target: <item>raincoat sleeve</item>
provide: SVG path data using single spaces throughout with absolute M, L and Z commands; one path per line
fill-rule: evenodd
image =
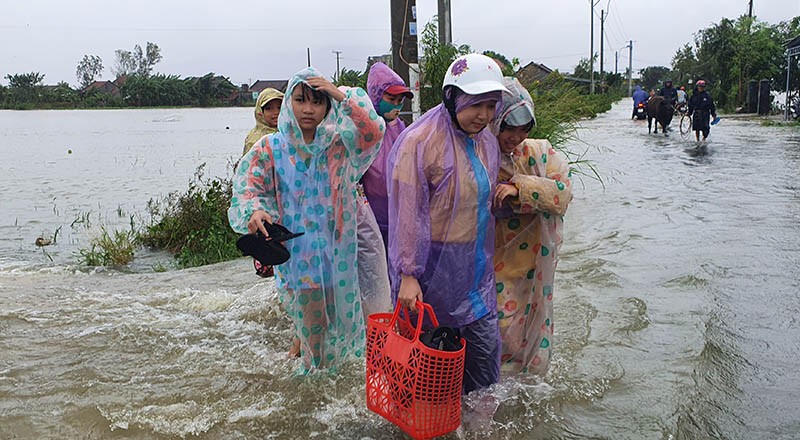
M 231 205 L 228 211 L 229 224 L 237 233 L 248 233 L 247 224 L 254 211 L 261 210 L 265 211 L 276 221 L 280 220 L 274 176 L 274 169 L 270 147 L 267 141 L 268 137 L 263 137 L 239 162 L 232 180 L 232 192 Z
M 378 153 L 385 129 L 383 118 L 379 117 L 372 104 L 366 92 L 360 88 L 348 88 L 345 92 L 345 99 L 340 103 L 341 111 L 344 116 L 338 123 L 338 130 L 345 148 L 346 154 L 352 164 L 359 172 L 357 179 L 361 177 Z
M 389 255 L 392 268 L 400 274 L 419 278 L 423 275 L 429 254 L 431 241 L 430 206 L 429 201 L 429 188 L 423 164 L 420 142 L 412 136 L 401 136 L 397 140 L 389 159 L 391 166 L 388 176 L 389 212 L 394 214 L 395 221 L 390 223 L 390 232 Z
M 527 140 L 520 161 L 527 168 L 528 174 L 516 173 L 510 181 L 519 189 L 519 198 L 512 203 L 512 208 L 515 213 L 528 213 L 536 211 L 543 211 L 558 215 L 562 215 L 566 212 L 568 205 L 572 198 L 570 172 L 568 161 L 562 153 L 555 150 L 548 140 Z M 545 168 L 545 176 L 541 176 L 535 170 Z

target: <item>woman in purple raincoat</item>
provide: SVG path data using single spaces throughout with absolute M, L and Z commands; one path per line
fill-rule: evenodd
M 367 80 L 367 91 L 375 109 L 386 120 L 386 129 L 380 151 L 374 161 L 361 180 L 365 194 L 377 221 L 384 241 L 384 246 L 388 246 L 388 226 L 387 163 L 388 156 L 395 140 L 406 127 L 404 122 L 398 117 L 405 98 L 412 99 L 414 95 L 405 84 L 401 77 L 385 64 L 378 62 L 371 66 Z
M 441 325 L 458 328 L 466 341 L 464 393 L 488 386 L 498 381 L 500 341 L 497 320 L 494 270 L 492 262 L 494 253 L 494 220 L 491 210 L 499 163 L 499 151 L 496 137 L 486 127 L 496 115 L 504 88 L 499 67 L 491 58 L 477 54 L 468 54 L 455 60 L 448 69 L 443 86 L 444 102 L 429 111 L 399 136 L 389 156 L 389 256 L 393 298 L 413 310 L 416 300 L 422 300 L 432 306 Z

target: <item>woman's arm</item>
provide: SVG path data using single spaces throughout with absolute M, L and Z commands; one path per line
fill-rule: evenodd
M 232 180 L 232 192 L 231 205 L 228 211 L 229 224 L 238 233 L 255 232 L 247 226 L 256 212 L 260 211 L 266 213 L 267 217 L 262 214 L 256 214 L 257 220 L 278 221 L 280 216 L 277 200 L 274 167 L 271 151 L 271 147 L 268 142 L 268 137 L 264 137 L 240 160 Z M 257 226 L 263 227 L 259 221 Z
M 532 141 L 528 140 L 521 159 L 527 172 L 526 174 L 518 173 L 511 178 L 511 182 L 517 187 L 519 194 L 517 199 L 511 204 L 515 213 L 528 213 L 536 211 L 543 211 L 558 215 L 562 215 L 566 212 L 568 205 L 572 198 L 570 172 L 568 160 L 563 154 L 555 150 L 547 140 Z M 545 176 L 539 176 L 535 170 L 545 164 Z

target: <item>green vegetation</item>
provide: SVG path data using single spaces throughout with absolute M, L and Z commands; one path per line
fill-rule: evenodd
M 134 257 L 134 252 L 136 245 L 136 233 L 133 231 L 114 231 L 110 234 L 106 228 L 101 226 L 100 231 L 100 235 L 91 239 L 89 249 L 80 249 L 78 259 L 79 263 L 91 266 L 124 266 L 130 263 Z
M 203 178 L 204 163 L 198 169 L 188 191 L 181 193 L 175 192 L 160 200 L 151 199 L 147 205 L 152 220 L 139 235 L 139 242 L 148 247 L 167 250 L 175 255 L 178 267 L 191 267 L 224 261 L 239 257 L 241 254 L 235 244 L 238 236 L 228 225 L 227 210 L 230 205 L 231 191 L 231 180 L 216 178 L 208 180 Z
M 800 17 L 773 25 L 743 15 L 735 20 L 724 18 L 711 26 L 695 33 L 694 40 L 678 49 L 673 57 L 671 69 L 664 66 L 650 66 L 641 70 L 642 86 L 649 89 L 660 86 L 664 79 L 671 78 L 676 86 L 685 85 L 698 79 L 705 79 L 718 107 L 729 112 L 745 104 L 749 80 L 771 79 L 773 90 L 786 91 L 786 60 L 784 42 L 800 34 Z M 793 74 L 792 90 L 800 89 L 800 75 Z M 796 72 L 800 64 L 798 59 L 794 57 L 792 70 Z

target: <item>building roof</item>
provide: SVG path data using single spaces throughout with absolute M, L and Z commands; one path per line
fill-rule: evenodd
M 518 70 L 515 75 L 524 86 L 527 87 L 531 86 L 534 82 L 543 80 L 554 71 L 553 70 L 542 64 L 531 62 Z
M 282 92 L 284 92 L 288 86 L 288 80 L 257 80 L 250 88 L 251 91 L 259 93 L 267 88 L 273 88 Z

